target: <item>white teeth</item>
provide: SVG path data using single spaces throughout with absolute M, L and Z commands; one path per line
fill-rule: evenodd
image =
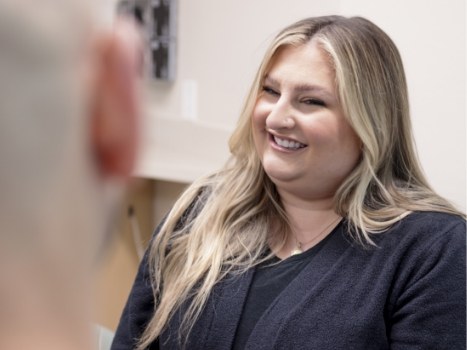
M 274 136 L 274 141 L 279 145 L 282 147 L 295 150 L 301 148 L 305 147 L 305 145 L 295 141 L 289 140 L 281 139 L 276 136 Z

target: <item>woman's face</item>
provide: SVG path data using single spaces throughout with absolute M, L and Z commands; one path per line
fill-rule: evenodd
M 277 187 L 280 194 L 287 192 L 309 199 L 323 199 L 332 197 L 339 186 L 355 167 L 360 159 L 360 141 L 346 119 L 337 95 L 335 75 L 329 58 L 314 39 L 308 43 L 298 47 L 287 46 L 277 53 L 265 78 L 252 117 L 255 146 L 265 171 Z

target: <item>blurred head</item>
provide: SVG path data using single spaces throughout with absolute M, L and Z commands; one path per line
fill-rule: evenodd
M 111 190 L 125 183 L 132 169 L 136 154 L 138 106 L 136 84 L 138 37 L 130 24 L 123 21 L 111 27 L 98 26 L 84 2 L 50 1 L 37 9 L 10 3 L 1 3 L 0 40 L 0 160 L 2 164 L 0 172 L 0 189 L 3 195 L 0 200 L 2 223 L 22 231 L 27 228 L 39 229 L 43 225 L 75 217 L 78 225 L 84 225 L 91 218 L 101 221 Z
M 22 282 L 25 288 L 18 288 L 16 298 L 27 304 L 34 299 L 20 293 L 35 290 L 37 306 L 48 299 L 62 306 L 61 300 L 80 299 L 76 284 L 84 281 L 101 248 L 136 157 L 138 104 L 136 78 L 139 38 L 130 23 L 121 21 L 111 27 L 90 14 L 97 9 L 86 1 L 50 0 L 37 4 L 27 1 L 0 0 L 0 194 L 0 265 L 15 270 L 10 279 L 5 277 L 6 271 L 0 268 L 0 291 Z M 20 276 L 25 283 L 13 278 Z
M 419 175 L 415 153 L 413 149 L 405 76 L 401 59 L 397 49 L 392 41 L 384 32 L 371 22 L 359 17 L 347 18 L 336 16 L 327 16 L 306 19 L 293 24 L 279 33 L 267 51 L 258 72 L 248 98 L 245 108 L 230 144 L 233 153 L 237 158 L 246 159 L 253 169 L 258 166 L 259 158 L 254 146 L 251 118 L 267 77 L 277 57 L 285 50 L 291 47 L 300 48 L 313 42 L 328 57 L 330 66 L 335 76 L 336 92 L 344 116 L 360 141 L 362 152 L 360 161 L 342 182 L 340 187 L 336 192 L 335 200 L 339 211 L 346 215 L 357 192 L 360 200 L 374 189 L 370 183 L 385 183 L 400 179 L 404 181 L 409 180 L 414 170 Z

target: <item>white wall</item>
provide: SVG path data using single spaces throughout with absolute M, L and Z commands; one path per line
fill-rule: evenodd
M 437 191 L 465 209 L 466 193 L 465 76 L 465 5 L 463 0 L 420 0 L 416 1 L 390 0 L 333 0 L 329 1 L 307 0 L 242 0 L 178 0 L 178 62 L 177 80 L 173 83 L 149 83 L 147 91 L 147 112 L 145 148 L 138 173 L 144 176 L 175 181 L 187 182 L 220 166 L 228 157 L 227 139 L 236 122 L 243 100 L 266 46 L 280 28 L 303 17 L 327 14 L 362 15 L 373 21 L 389 34 L 399 47 L 406 67 L 415 133 L 422 163 L 429 179 Z M 183 104 L 191 99 L 195 100 L 194 120 L 184 119 Z M 196 89 L 194 94 L 182 94 L 186 82 Z

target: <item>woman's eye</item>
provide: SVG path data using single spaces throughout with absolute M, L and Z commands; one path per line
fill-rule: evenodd
M 276 96 L 280 94 L 279 93 L 273 89 L 267 86 L 263 86 L 262 89 L 264 92 L 270 95 Z
M 306 99 L 302 101 L 304 103 L 308 105 L 325 106 L 326 106 L 325 102 L 321 100 L 312 98 L 310 99 Z

